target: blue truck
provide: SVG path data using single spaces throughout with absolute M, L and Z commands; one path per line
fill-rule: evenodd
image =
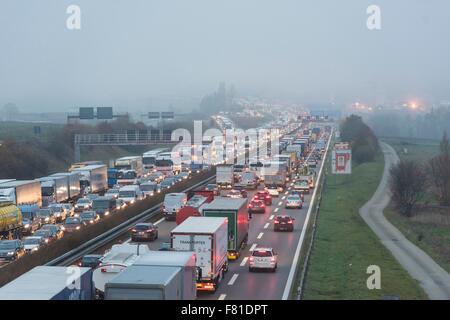
M 117 185 L 119 169 L 113 168 L 108 168 L 107 172 L 108 188 L 111 188 Z

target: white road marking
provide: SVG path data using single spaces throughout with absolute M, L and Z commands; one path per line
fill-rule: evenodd
M 261 239 L 264 233 L 263 232 L 259 233 L 259 235 L 257 237 L 257 239 Z
M 266 223 L 264 226 L 264 229 L 267 229 L 269 227 L 270 223 Z
M 233 274 L 233 275 L 229 282 L 228 281 L 228 285 L 233 285 L 237 278 L 238 278 L 239 274 Z
M 290 186 L 293 186 L 294 184 L 295 183 L 291 183 Z
M 282 201 L 281 200 L 278 204 L 278 206 L 281 206 L 282 205 Z
M 129 239 L 123 242 L 123 243 L 127 243 L 131 242 L 131 238 L 129 238 Z
M 287 195 L 288 193 L 288 191 L 287 191 L 283 194 Z
M 287 197 L 285 196 L 283 196 L 282 199 L 283 200 Z
M 256 249 L 257 244 L 255 243 L 250 247 L 249 251 L 254 251 L 255 247 Z
M 161 218 L 161 219 L 154 223 L 154 225 L 158 225 L 159 224 L 165 220 L 165 218 Z
M 278 212 L 279 210 L 279 208 L 275 208 L 274 211 L 274 212 Z
M 225 300 L 226 296 L 226 294 L 221 294 L 218 299 L 219 300 Z
M 247 264 L 248 257 L 245 257 L 240 264 L 240 266 L 245 266 L 246 262 Z
M 275 215 L 271 215 L 269 218 L 269 220 L 273 220 L 274 216 Z

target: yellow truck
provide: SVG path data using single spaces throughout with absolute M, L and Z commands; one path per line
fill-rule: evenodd
M 16 239 L 21 237 L 23 227 L 22 222 L 22 215 L 20 209 L 11 202 L 4 202 L 0 204 L 0 239 Z

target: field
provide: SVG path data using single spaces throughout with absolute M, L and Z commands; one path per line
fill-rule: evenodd
M 327 173 L 318 221 L 317 231 L 305 284 L 303 299 L 389 299 L 394 297 L 401 299 L 426 299 L 427 297 L 415 280 L 411 278 L 390 253 L 379 241 L 376 236 L 360 217 L 358 210 L 369 199 L 375 191 L 380 179 L 384 165 L 383 156 L 379 155 L 375 162 L 354 166 L 352 176 L 337 176 Z M 378 265 L 381 269 L 381 290 L 369 290 L 365 284 L 369 275 L 365 272 L 370 265 Z
M 450 272 L 450 209 L 427 209 L 415 210 L 413 218 L 407 218 L 398 214 L 391 206 L 385 209 L 385 215 L 408 239 L 430 255 L 437 263 L 447 271 Z M 416 160 L 424 162 L 438 152 L 439 148 L 439 141 L 427 140 L 414 140 L 414 142 L 407 139 L 390 138 L 383 140 L 393 146 L 401 159 Z M 401 150 L 404 145 L 408 150 L 407 155 Z

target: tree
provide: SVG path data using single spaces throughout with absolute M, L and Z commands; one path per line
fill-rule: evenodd
M 434 193 L 441 205 L 448 206 L 450 205 L 450 149 L 448 137 L 445 130 L 440 145 L 440 152 L 441 153 L 430 159 L 428 167 L 433 188 Z
M 392 199 L 397 210 L 402 214 L 408 217 L 412 216 L 412 211 L 415 205 L 424 197 L 426 189 L 426 174 L 422 167 L 413 161 L 402 160 L 390 168 L 390 182 L 389 182 Z

